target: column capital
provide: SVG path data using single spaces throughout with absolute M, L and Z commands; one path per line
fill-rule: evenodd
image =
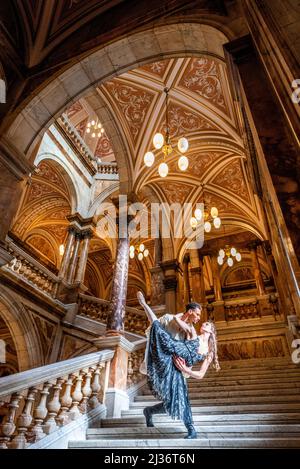
M 258 246 L 262 245 L 262 242 L 259 240 L 254 240 L 249 243 L 248 243 L 247 247 L 251 250 L 255 250 L 256 251 Z
M 176 290 L 177 286 L 177 278 L 175 277 L 165 277 L 167 278 L 163 279 L 163 283 L 166 291 L 172 291 Z
M 159 265 L 163 270 L 164 272 L 170 270 L 172 270 L 177 271 L 179 268 L 179 264 L 177 260 L 178 259 L 172 259 L 174 260 L 170 260 L 164 261 L 159 263 Z

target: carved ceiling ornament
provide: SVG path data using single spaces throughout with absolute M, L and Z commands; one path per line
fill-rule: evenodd
M 241 162 L 239 157 L 231 162 L 224 168 L 222 168 L 221 172 L 214 178 L 212 182 L 232 192 L 243 199 L 249 204 L 249 194 L 243 171 L 242 172 Z
M 167 181 L 169 182 L 158 182 L 156 183 L 164 194 L 169 204 L 176 203 L 182 204 L 188 201 L 189 197 L 188 196 L 194 191 L 194 186 L 181 183 L 182 182 Z
M 122 115 L 123 115 L 130 132 L 134 144 L 136 143 L 141 129 L 143 126 L 145 118 L 149 110 L 154 98 L 154 93 L 151 93 L 145 89 L 139 88 L 131 84 L 130 85 L 118 79 L 113 80 L 105 83 L 104 87 L 109 93 L 113 99 Z
M 166 71 L 170 63 L 170 60 L 161 60 L 163 61 L 159 61 L 144 65 L 139 69 L 152 74 L 159 77 L 159 78 L 163 78 Z
M 215 106 L 223 111 L 227 112 L 223 89 L 221 79 L 221 64 L 212 58 L 204 57 L 199 58 L 191 58 L 183 75 L 179 83 L 180 86 L 187 88 L 210 102 Z

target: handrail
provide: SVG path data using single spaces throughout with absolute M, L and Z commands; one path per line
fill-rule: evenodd
M 44 380 L 51 381 L 68 374 L 73 373 L 83 368 L 96 365 L 110 361 L 113 357 L 115 351 L 109 350 L 105 350 L 93 353 L 92 353 L 48 365 L 43 366 L 4 377 L 0 378 L 0 398 L 19 391 L 33 387 L 45 382 Z

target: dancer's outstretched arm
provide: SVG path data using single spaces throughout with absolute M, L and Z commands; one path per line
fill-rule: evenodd
M 137 296 L 139 302 L 144 309 L 148 318 L 148 319 L 151 324 L 156 320 L 157 320 L 157 316 L 155 314 L 146 302 L 145 298 L 142 292 L 138 291 Z
M 186 367 L 185 360 L 179 357 L 174 357 L 173 359 L 174 363 L 178 369 L 182 372 L 195 379 L 202 379 L 206 373 L 207 370 L 212 360 L 211 356 L 207 356 L 203 362 L 199 371 L 193 371 L 190 367 Z

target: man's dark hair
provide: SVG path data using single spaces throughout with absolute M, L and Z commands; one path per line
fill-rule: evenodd
M 186 306 L 186 312 L 191 309 L 192 310 L 200 309 L 201 311 L 201 306 L 200 304 L 195 302 L 190 302 L 192 303 L 188 303 Z

